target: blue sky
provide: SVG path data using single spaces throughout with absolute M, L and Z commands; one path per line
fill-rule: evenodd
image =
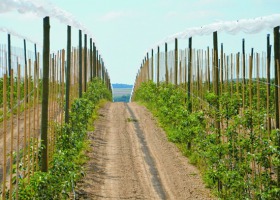
M 44 2 L 51 3 L 56 6 L 71 13 L 79 21 L 92 33 L 98 48 L 101 52 L 113 83 L 124 83 L 133 84 L 136 74 L 147 51 L 155 44 L 168 36 L 192 27 L 198 27 L 219 21 L 237 20 L 247 18 L 252 18 L 280 13 L 280 4 L 279 0 L 81 0 L 39 0 L 39 2 Z M 29 37 L 37 41 L 42 41 L 42 18 L 31 12 L 20 13 L 15 9 L 8 9 L 4 10 L 0 8 L 0 27 L 6 27 Z M 236 35 L 232 35 L 223 33 L 219 33 L 219 42 L 223 42 L 226 53 L 234 53 L 241 50 L 241 42 L 242 38 L 246 38 L 246 48 L 254 47 L 257 52 L 265 51 L 266 35 L 268 33 L 272 34 L 272 30 L 265 30 L 257 34 L 253 35 L 240 33 Z M 66 47 L 66 25 L 51 17 L 51 47 L 54 51 Z M 196 48 L 205 48 L 208 46 L 212 47 L 212 36 L 193 37 L 193 46 Z M 72 28 L 73 45 L 77 45 L 78 39 L 78 29 Z M 6 43 L 6 34 L 0 33 L 0 44 Z M 187 40 L 179 40 L 180 47 L 185 48 L 187 45 Z M 13 44 L 19 46 L 23 43 L 18 39 L 13 39 Z M 173 48 L 174 44 L 170 43 L 168 47 Z M 33 46 L 30 42 L 28 45 Z

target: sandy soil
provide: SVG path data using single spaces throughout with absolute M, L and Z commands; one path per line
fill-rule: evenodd
M 150 113 L 145 108 L 134 103 L 125 104 L 123 103 L 109 103 L 99 111 L 100 118 L 95 122 L 96 131 L 88 134 L 91 140 L 91 149 L 88 155 L 90 159 L 86 166 L 86 175 L 77 185 L 75 196 L 76 199 L 174 199 L 178 200 L 183 199 L 212 199 L 210 192 L 203 184 L 198 170 L 188 162 L 187 158 L 180 153 L 176 146 L 168 141 L 164 132 L 157 124 Z

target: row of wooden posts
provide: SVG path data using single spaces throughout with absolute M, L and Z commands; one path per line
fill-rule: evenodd
M 82 97 L 82 94 L 87 91 L 87 83 L 96 78 L 101 78 L 111 91 L 111 84 L 109 75 L 106 69 L 102 58 L 91 37 L 90 40 L 89 49 L 87 34 L 84 34 L 84 44 L 81 30 L 79 30 L 79 48 L 72 47 L 71 40 L 71 26 L 67 26 L 67 47 L 65 52 L 64 48 L 56 53 L 51 53 L 50 48 L 50 20 L 48 16 L 43 19 L 43 46 L 42 67 L 40 67 L 40 54 L 34 44 L 34 61 L 27 58 L 26 47 L 26 40 L 24 40 L 24 75 L 21 74 L 21 66 L 18 58 L 17 61 L 17 67 L 11 66 L 15 53 L 11 47 L 11 37 L 8 33 L 8 38 L 7 67 L 3 76 L 3 132 L 1 140 L 3 141 L 3 152 L 2 173 L 2 199 L 5 199 L 7 191 L 9 191 L 9 199 L 12 199 L 12 194 L 15 190 L 18 196 L 18 187 L 19 177 L 25 177 L 29 180 L 33 173 L 38 170 L 47 172 L 53 154 L 55 142 L 55 123 L 69 123 L 69 112 L 71 105 L 75 98 Z M 39 169 L 38 154 L 40 146 L 43 146 L 42 153 L 42 161 L 41 169 Z M 23 150 L 23 166 L 20 167 L 20 151 Z M 16 163 L 16 175 L 12 173 L 13 169 L 13 163 Z M 20 85 L 23 79 L 24 91 L 21 91 Z M 9 89 L 10 95 L 9 100 L 6 96 Z M 13 178 L 16 178 L 16 186 L 14 186 Z M 13 116 L 17 116 L 17 120 L 13 120 Z M 17 87 L 13 86 L 15 79 Z M 18 97 L 13 97 L 15 91 Z M 13 157 L 14 153 L 16 156 L 15 160 Z M 17 103 L 13 103 L 16 98 Z M 39 74 L 42 69 L 42 75 Z M 23 127 L 19 126 L 23 123 Z M 15 115 L 14 110 L 17 110 Z M 21 117 L 22 113 L 25 116 Z
M 82 30 L 79 30 L 79 93 L 79 98 L 81 98 L 84 91 L 85 93 L 87 89 L 86 87 L 88 80 L 88 73 L 91 81 L 95 77 L 100 77 L 106 83 L 109 90 L 111 90 L 111 85 L 109 75 L 104 65 L 103 59 L 98 55 L 98 51 L 95 45 L 92 41 L 92 38 L 90 38 L 90 61 L 89 66 L 90 72 L 87 71 L 87 65 L 88 67 L 87 58 L 87 53 L 85 53 L 83 58 L 82 35 Z M 49 16 L 44 19 L 44 29 L 43 52 L 43 84 L 42 97 L 48 97 L 49 75 L 49 71 L 50 39 L 50 27 Z M 70 103 L 69 105 L 70 91 L 70 80 L 71 58 L 71 28 L 69 25 L 67 28 L 67 48 L 66 87 L 66 93 L 65 95 L 66 99 L 65 118 L 65 123 L 69 123 L 69 111 Z M 48 98 L 43 98 L 42 100 L 41 135 L 42 145 L 47 147 L 48 137 L 48 121 L 44 119 L 48 119 Z M 42 171 L 48 171 L 48 155 L 47 148 L 44 148 L 42 152 Z M 87 52 L 87 33 L 84 36 L 84 51 Z
M 261 82 L 259 76 L 260 54 L 254 54 L 253 48 L 249 57 L 249 68 L 246 67 L 245 40 L 242 41 L 242 56 L 240 60 L 240 53 L 233 55 L 226 56 L 223 51 L 223 44 L 221 44 L 220 57 L 218 49 L 218 37 L 217 32 L 213 32 L 213 43 L 212 58 L 208 47 L 206 51 L 201 50 L 195 51 L 192 46 L 192 36 L 188 41 L 188 48 L 181 50 L 178 49 L 178 39 L 175 37 L 175 47 L 173 51 L 168 51 L 168 44 L 165 43 L 164 52 L 161 52 L 159 45 L 157 48 L 157 54 L 154 56 L 154 49 L 151 50 L 151 57 L 148 52 L 141 64 L 135 80 L 134 89 L 133 93 L 138 89 L 143 82 L 152 81 L 158 85 L 162 82 L 167 84 L 170 83 L 179 87 L 183 87 L 186 92 L 188 101 L 188 109 L 191 113 L 195 109 L 192 98 L 200 99 L 201 103 L 205 103 L 203 92 L 213 92 L 218 98 L 224 92 L 230 91 L 231 95 L 234 92 L 232 86 L 235 81 L 239 85 L 239 76 L 242 68 L 242 94 L 243 108 L 245 108 L 245 90 L 247 81 L 246 76 L 249 78 L 249 82 L 252 86 L 253 76 L 253 61 L 256 66 L 256 81 L 260 84 L 265 84 L 267 89 L 267 111 L 268 113 L 267 126 L 269 133 L 273 128 L 279 131 L 279 104 L 280 68 L 279 64 L 280 60 L 280 48 L 279 43 L 280 39 L 279 26 L 274 28 L 274 61 L 271 58 L 272 53 L 269 34 L 267 37 L 267 50 L 266 59 L 263 55 L 262 62 L 262 67 L 267 70 L 266 77 L 263 73 L 264 78 L 267 82 Z M 271 88 L 274 87 L 275 94 L 274 103 L 275 108 L 274 117 L 270 117 L 269 110 L 271 106 L 269 100 L 271 96 Z M 216 114 L 214 121 L 215 130 L 219 136 L 218 140 L 221 141 L 221 123 Z M 280 166 L 276 166 L 277 170 L 277 175 L 278 185 L 280 182 Z M 215 105 L 211 105 L 217 110 L 220 108 L 219 101 L 216 101 Z M 277 142 L 279 152 L 280 149 L 280 136 Z M 212 74 L 209 66 L 212 60 Z M 250 90 L 250 103 L 252 100 L 252 93 Z M 271 63 L 274 63 L 274 68 L 271 69 Z M 218 183 L 218 188 L 221 189 L 221 183 Z M 273 77 L 275 81 L 273 85 L 271 81 Z M 194 91 L 195 84 L 197 90 Z M 237 93 L 239 88 L 237 85 Z M 237 71 L 233 72 L 234 68 Z M 202 86 L 207 86 L 206 89 Z M 274 127 L 272 128 L 272 121 Z M 228 77 L 230 74 L 231 78 Z M 211 85 L 213 86 L 211 90 Z M 258 97 L 259 98 L 259 90 Z

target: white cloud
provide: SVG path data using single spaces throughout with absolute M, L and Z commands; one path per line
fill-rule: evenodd
M 55 18 L 61 22 L 62 23 L 73 26 L 84 31 L 86 33 L 91 37 L 92 37 L 92 35 L 89 31 L 82 23 L 75 19 L 75 17 L 69 12 L 52 4 L 47 0 L 1 0 L 0 3 L 0 13 L 6 13 L 6 11 L 16 11 L 21 14 L 32 13 L 39 17 L 43 17 L 48 16 Z

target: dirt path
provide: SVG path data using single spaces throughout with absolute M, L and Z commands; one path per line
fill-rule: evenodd
M 86 176 L 78 183 L 76 193 L 76 199 L 174 199 L 178 200 L 183 199 L 212 199 L 209 190 L 205 188 L 202 182 L 197 169 L 188 163 L 187 159 L 181 154 L 175 145 L 167 141 L 165 134 L 157 125 L 151 114 L 143 107 L 133 103 L 126 104 L 122 103 L 108 103 L 105 107 L 100 110 L 100 117 L 95 124 L 96 130 L 89 135 L 91 142 L 91 151 L 89 153 L 90 160 L 86 165 Z

